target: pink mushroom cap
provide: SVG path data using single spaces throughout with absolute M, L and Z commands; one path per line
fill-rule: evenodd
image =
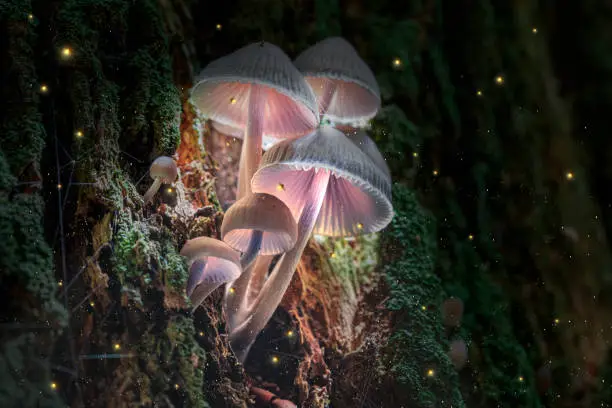
M 324 116 L 336 123 L 346 124 L 350 123 L 362 125 L 375 116 L 380 108 L 381 102 L 379 87 L 373 73 L 366 63 L 361 59 L 353 46 L 342 37 L 333 37 L 323 40 L 302 52 L 294 61 L 295 66 L 303 73 L 316 95 L 320 110 L 324 112 Z M 322 101 L 326 100 L 324 93 L 329 91 L 330 84 L 335 90 L 332 99 L 324 103 L 328 106 L 321 106 Z
M 243 130 L 247 128 L 251 84 L 263 85 L 264 113 L 263 134 L 276 139 L 298 137 L 311 131 L 319 122 L 316 100 L 312 90 L 286 54 L 278 47 L 270 43 L 262 42 L 248 45 L 210 63 L 201 73 L 192 91 L 192 99 L 194 103 L 205 116 L 220 124 Z
M 235 280 L 241 274 L 242 270 L 240 264 L 240 254 L 223 242 L 209 237 L 199 237 L 187 241 L 181 250 L 180 254 L 186 258 L 189 266 L 190 275 L 188 281 L 186 290 L 187 294 L 191 299 L 196 309 L 206 297 L 218 287 L 224 283 Z
M 354 235 L 379 231 L 389 223 L 394 215 L 391 200 L 391 186 L 389 178 L 373 163 L 371 159 L 341 132 L 331 127 L 323 126 L 312 133 L 299 139 L 282 141 L 275 145 L 263 156 L 261 166 L 252 179 L 251 185 L 254 192 L 271 194 L 283 201 L 292 212 L 293 216 L 298 219 L 303 207 L 312 195 L 310 187 L 318 171 L 330 171 L 331 175 L 318 217 L 313 232 L 320 235 L 335 236 Z
M 273 195 L 265 194 L 250 194 L 233 204 L 225 215 L 221 230 L 223 241 L 236 250 L 243 252 L 247 251 L 254 231 L 262 231 L 261 246 L 258 254 L 265 255 L 277 255 L 288 251 L 294 246 L 297 239 L 297 224 L 291 212 L 283 202 Z

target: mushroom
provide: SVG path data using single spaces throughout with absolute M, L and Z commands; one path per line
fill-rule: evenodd
M 162 184 L 167 183 L 173 183 L 176 179 L 178 175 L 178 170 L 176 162 L 172 158 L 165 156 L 161 156 L 155 159 L 150 168 L 150 175 L 154 182 L 144 195 L 144 203 L 147 204 L 158 191 Z
M 391 220 L 393 215 L 390 180 L 364 153 L 341 132 L 331 127 L 320 127 L 314 132 L 299 139 L 279 142 L 264 155 L 261 166 L 252 179 L 253 192 L 275 195 L 284 202 L 298 221 L 298 236 L 296 245 L 282 256 L 254 299 L 230 311 L 238 323 L 229 333 L 230 344 L 240 361 L 244 361 L 248 352 L 258 333 L 264 328 L 286 291 L 304 249 L 312 232 L 329 236 L 341 236 L 375 232 L 385 227 Z M 236 281 L 243 285 L 245 280 L 249 280 L 249 285 L 258 285 L 257 277 L 245 273 Z
M 277 139 L 299 137 L 313 130 L 319 122 L 315 96 L 312 90 L 284 52 L 276 46 L 265 42 L 251 44 L 212 62 L 202 71 L 192 91 L 192 100 L 202 113 L 215 122 L 245 131 L 241 153 L 238 180 L 238 198 L 245 196 L 250 191 L 250 180 L 259 165 L 262 153 L 262 139 L 264 134 Z
M 457 371 L 461 370 L 465 365 L 468 359 L 468 349 L 465 341 L 461 339 L 451 341 L 450 348 L 448 354 L 454 366 Z
M 223 242 L 209 237 L 199 237 L 187 241 L 181 250 L 180 255 L 186 257 L 189 265 L 189 276 L 186 291 L 194 306 L 193 310 L 195 311 L 209 294 L 222 284 L 236 279 L 242 271 L 241 269 L 239 255 L 236 251 Z
M 334 123 L 349 124 L 360 128 L 376 115 L 381 104 L 380 91 L 374 75 L 365 62 L 361 59 L 353 46 L 341 37 L 331 37 L 320 42 L 302 52 L 293 63 L 304 75 L 317 96 L 320 114 Z
M 242 198 L 232 205 L 225 215 L 222 225 L 221 232 L 224 243 L 243 253 L 240 260 L 243 269 L 247 269 L 259 254 L 266 255 L 276 255 L 289 251 L 294 245 L 297 238 L 297 226 L 291 212 L 283 202 L 273 195 L 265 194 L 251 194 Z

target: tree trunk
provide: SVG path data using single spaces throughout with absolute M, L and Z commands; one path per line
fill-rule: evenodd
M 389 0 L 243 1 L 212 3 L 184 0 L 60 0 L 9 0 L 0 5 L 2 76 L 0 123 L 0 288 L 6 315 L 1 322 L 0 407 L 206 407 L 258 407 L 249 396 L 249 386 L 265 388 L 304 407 L 593 407 L 610 402 L 610 302 L 604 295 L 612 284 L 612 262 L 607 235 L 612 232 L 609 185 L 612 181 L 607 113 L 612 109 L 612 69 L 600 50 L 610 49 L 610 6 L 592 1 L 555 3 L 448 0 L 403 3 Z M 339 34 L 351 42 L 377 75 L 384 105 L 369 130 L 388 162 L 394 178 L 395 219 L 384 232 L 351 240 L 314 237 L 310 243 L 282 303 L 241 367 L 229 350 L 218 290 L 193 315 L 184 291 L 188 271 L 178 251 L 190 237 L 219 235 L 224 207 L 234 199 L 240 142 L 212 131 L 187 100 L 194 76 L 205 63 L 261 38 L 280 46 L 292 57 L 321 38 Z M 179 180 L 161 188 L 150 204 L 141 199 L 150 184 L 149 165 L 159 155 L 173 156 L 180 168 Z M 444 319 L 449 297 L 460 299 L 464 314 L 457 328 Z M 461 340 L 466 342 L 468 363 L 460 369 L 449 347 Z

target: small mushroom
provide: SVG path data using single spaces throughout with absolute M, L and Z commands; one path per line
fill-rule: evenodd
M 172 158 L 165 156 L 161 156 L 155 159 L 150 168 L 150 175 L 154 182 L 144 195 L 144 203 L 147 204 L 158 191 L 162 184 L 167 183 L 173 183 L 176 179 L 178 175 L 178 168 L 176 163 Z
M 375 232 L 385 227 L 392 220 L 393 212 L 390 198 L 391 192 L 390 180 L 363 152 L 342 133 L 331 127 L 321 127 L 311 134 L 295 140 L 285 140 L 275 145 L 264 155 L 261 166 L 252 179 L 253 192 L 275 195 L 284 202 L 298 221 L 298 236 L 296 245 L 281 257 L 254 300 L 232 312 L 236 321 L 241 322 L 229 334 L 230 345 L 239 359 L 244 361 L 257 335 L 265 326 L 280 302 L 290 282 L 301 255 L 313 231 L 319 235 L 342 236 Z M 252 278 L 245 274 L 236 281 L 240 283 Z M 278 188 L 279 183 L 283 183 L 283 188 Z M 253 280 L 249 285 L 258 285 Z
M 251 44 L 212 62 L 202 71 L 192 91 L 192 99 L 194 103 L 205 116 L 217 123 L 245 131 L 239 166 L 238 185 L 238 199 L 249 193 L 250 180 L 259 165 L 262 153 L 262 140 L 264 134 L 277 139 L 299 137 L 313 130 L 317 125 L 319 120 L 314 93 L 303 77 L 283 51 L 276 46 L 265 42 Z
M 239 254 L 225 243 L 215 239 L 207 237 L 199 237 L 187 241 L 181 250 L 180 255 L 186 257 L 189 265 L 189 276 L 186 291 L 194 306 L 194 312 L 209 294 L 222 284 L 235 280 L 241 273 Z
M 442 314 L 443 322 L 444 326 L 451 328 L 459 326 L 463 317 L 464 305 L 462 299 L 452 297 L 445 300 L 442 305 Z
M 448 354 L 454 366 L 457 371 L 461 370 L 465 365 L 468 359 L 468 349 L 466 344 L 464 340 L 460 339 L 456 339 L 451 342 L 450 347 Z
M 241 260 L 242 268 L 247 269 L 259 254 L 264 255 L 276 255 L 289 251 L 294 245 L 297 238 L 297 226 L 291 212 L 283 202 L 274 196 L 267 194 L 250 194 L 237 201 L 225 214 L 221 230 L 223 241 L 236 250 L 242 252 Z
M 340 37 L 331 37 L 320 42 L 302 52 L 293 63 L 304 75 L 317 96 L 320 114 L 334 123 L 350 124 L 356 127 L 361 127 L 377 114 L 381 103 L 379 87 L 372 71 L 360 57 L 354 47 L 344 39 Z

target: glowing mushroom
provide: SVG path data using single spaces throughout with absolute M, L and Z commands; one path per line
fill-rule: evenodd
M 187 241 L 181 250 L 180 254 L 186 258 L 189 265 L 189 276 L 186 291 L 194 306 L 194 312 L 209 294 L 222 284 L 235 280 L 239 276 L 242 271 L 240 264 L 239 254 L 225 243 L 215 239 L 207 237 L 199 237 Z
M 152 164 L 150 168 L 150 175 L 154 182 L 144 195 L 144 201 L 146 205 L 158 191 L 162 184 L 167 183 L 173 183 L 176 179 L 178 175 L 178 168 L 176 163 L 172 158 L 165 156 L 159 156 Z
M 393 213 L 390 197 L 390 185 L 386 176 L 364 153 L 341 132 L 330 127 L 321 127 L 311 134 L 299 139 L 279 142 L 264 155 L 261 166 L 252 179 L 253 192 L 275 195 L 287 205 L 298 222 L 298 236 L 296 245 L 282 256 L 254 300 L 231 311 L 239 323 L 229 334 L 230 345 L 239 359 L 243 362 L 258 333 L 263 329 L 281 300 L 290 282 L 301 255 L 312 233 L 330 236 L 345 236 L 379 231 L 391 221 Z M 245 273 L 237 281 L 249 278 Z M 279 183 L 283 183 L 283 188 L 278 188 Z
M 224 242 L 242 253 L 241 262 L 243 269 L 248 268 L 258 255 L 276 255 L 289 251 L 294 245 L 297 238 L 297 226 L 292 214 L 285 204 L 273 195 L 265 194 L 250 194 L 237 201 L 227 212 L 224 218 L 221 231 Z
M 339 37 L 332 37 L 324 40 L 307 49 L 298 56 L 294 62 L 295 66 L 303 73 L 317 96 L 319 112 L 333 123 L 348 124 L 358 127 L 365 125 L 378 112 L 381 102 L 380 91 L 374 75 L 365 62 L 361 59 L 353 46 L 344 39 Z
M 244 138 L 239 165 L 238 186 L 238 198 L 244 197 L 249 190 L 250 179 L 258 167 L 262 152 L 262 139 L 264 134 L 277 139 L 299 137 L 313 130 L 318 123 L 315 95 L 300 73 L 281 49 L 274 45 L 264 42 L 251 44 L 212 62 L 202 71 L 192 91 L 192 99 L 194 103 L 205 116 L 220 124 L 244 130 Z

